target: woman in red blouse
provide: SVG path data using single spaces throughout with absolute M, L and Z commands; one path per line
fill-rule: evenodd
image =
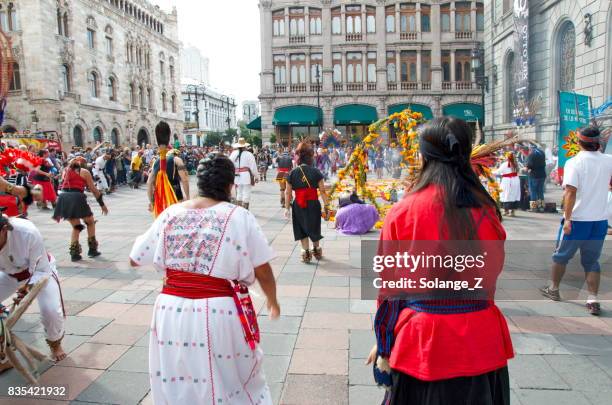
M 368 359 L 369 364 L 379 357 L 389 362 L 392 385 L 385 399 L 385 404 L 447 405 L 452 404 L 477 405 L 509 405 L 509 382 L 507 362 L 514 355 L 508 327 L 502 314 L 491 298 L 476 300 L 466 310 L 465 302 L 445 300 L 441 306 L 439 301 L 428 300 L 394 300 L 380 297 L 376 320 L 377 345 L 373 348 Z M 420 133 L 420 145 L 423 167 L 419 178 L 411 193 L 395 205 L 386 218 L 381 235 L 381 246 L 384 241 L 461 241 L 470 240 L 503 241 L 506 237 L 497 205 L 484 188 L 471 168 L 472 132 L 463 120 L 448 118 L 438 118 L 425 125 Z M 489 275 L 493 287 L 502 266 L 503 259 Z

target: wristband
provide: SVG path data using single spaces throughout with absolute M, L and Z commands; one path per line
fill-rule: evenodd
M 104 207 L 105 205 L 103 200 L 103 196 L 101 194 L 96 200 L 100 206 L 100 207 Z

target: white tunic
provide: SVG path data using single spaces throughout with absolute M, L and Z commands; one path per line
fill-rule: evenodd
M 240 156 L 239 160 L 239 150 L 234 150 L 231 154 L 229 158 L 233 162 L 235 167 L 237 171 L 241 168 L 249 168 L 256 180 L 258 177 L 258 171 L 255 157 L 251 152 L 244 150 Z M 235 185 L 250 185 L 251 183 L 250 176 L 248 171 L 241 171 L 238 176 L 235 177 Z
M 500 185 L 502 191 L 500 197 L 500 202 L 513 202 L 520 201 L 521 197 L 520 180 L 518 176 L 513 177 L 502 177 Z M 501 164 L 499 168 L 495 172 L 495 174 L 501 176 L 515 172 L 515 170 L 510 167 L 507 161 Z
M 161 293 L 157 298 L 151 328 L 149 351 L 149 369 L 154 404 L 272 404 L 262 367 L 263 353 L 259 347 L 252 351 L 246 342 L 233 298 L 227 297 L 193 300 Z M 221 203 L 208 209 L 187 209 L 179 205 L 170 206 L 157 218 L 149 230 L 136 241 L 129 257 L 141 265 L 151 264 L 161 272 L 167 268 L 217 277 L 251 284 L 255 281 L 254 268 L 274 259 L 274 254 L 255 218 L 249 211 L 228 203 Z

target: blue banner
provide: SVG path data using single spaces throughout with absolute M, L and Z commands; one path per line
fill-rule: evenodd
M 559 92 L 559 128 L 558 143 L 559 147 L 558 152 L 558 166 L 561 172 L 566 162 L 580 151 L 576 134 L 577 129 L 588 125 L 589 121 L 590 104 L 590 100 L 588 96 L 570 92 Z

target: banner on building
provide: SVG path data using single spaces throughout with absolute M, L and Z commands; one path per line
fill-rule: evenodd
M 529 115 L 529 111 L 524 111 L 528 108 L 529 86 L 529 0 L 514 0 L 513 12 L 514 32 L 514 70 L 515 74 L 514 81 L 515 91 L 513 99 L 515 116 L 525 116 Z
M 562 175 L 564 166 L 566 162 L 580 151 L 576 130 L 589 124 L 590 98 L 587 96 L 571 92 L 559 92 L 559 109 L 558 160 L 559 174 Z

